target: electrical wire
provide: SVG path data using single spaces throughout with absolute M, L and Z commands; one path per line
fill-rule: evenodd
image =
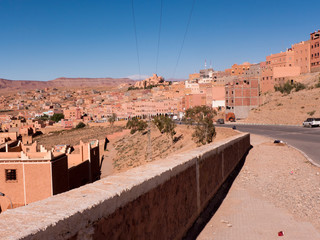
M 181 47 L 179 52 L 178 57 L 174 70 L 173 75 L 173 79 L 175 76 L 175 75 L 178 65 L 180 58 L 183 48 L 186 37 L 186 36 L 188 32 L 189 27 L 192 15 L 195 3 L 195 0 L 193 0 L 192 7 L 190 12 L 189 17 L 187 24 L 185 33 L 183 39 Z
M 162 19 L 162 12 L 163 4 L 163 0 L 159 0 L 161 1 L 160 6 L 160 21 L 159 25 L 158 40 L 157 52 L 156 61 L 156 72 L 155 72 L 157 75 L 158 65 L 159 54 L 160 42 L 161 31 Z
M 133 0 L 131 1 L 132 5 L 132 11 L 133 21 L 134 29 L 136 44 L 137 59 L 138 59 L 139 80 L 140 80 L 141 75 L 140 64 L 139 51 L 138 44 L 137 35 L 136 26 L 135 15 L 134 8 L 134 4 Z

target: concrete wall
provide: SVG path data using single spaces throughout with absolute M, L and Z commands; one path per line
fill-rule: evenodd
M 135 168 L 125 172 L 109 176 L 91 184 L 46 199 L 21 208 L 6 211 L 0 215 L 0 239 L 129 239 L 178 239 L 182 237 L 193 223 L 227 177 L 250 148 L 250 134 L 242 134 L 217 143 L 210 144 L 185 153 L 178 154 L 163 160 L 155 161 L 143 166 Z

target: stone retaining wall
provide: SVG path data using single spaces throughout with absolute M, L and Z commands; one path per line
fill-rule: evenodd
M 146 165 L 135 168 L 128 171 L 109 176 L 91 184 L 28 205 L 24 207 L 6 211 L 0 215 L 0 239 L 148 239 L 180 239 L 194 222 L 221 185 L 250 148 L 250 134 L 241 134 L 220 142 L 204 146 L 185 153 L 178 154 L 162 160 L 152 162 Z

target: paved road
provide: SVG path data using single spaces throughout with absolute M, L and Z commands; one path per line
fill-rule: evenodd
M 301 126 L 276 126 L 254 125 L 240 125 L 236 125 L 237 130 L 265 136 L 284 141 L 302 151 L 318 165 L 320 166 L 320 127 L 312 128 L 305 128 Z M 234 125 L 229 125 L 216 125 L 219 127 L 231 127 Z

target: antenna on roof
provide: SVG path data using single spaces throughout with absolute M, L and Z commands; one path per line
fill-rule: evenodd
M 212 61 L 210 59 L 210 68 L 212 68 Z
M 205 60 L 205 69 L 207 69 L 206 58 Z

